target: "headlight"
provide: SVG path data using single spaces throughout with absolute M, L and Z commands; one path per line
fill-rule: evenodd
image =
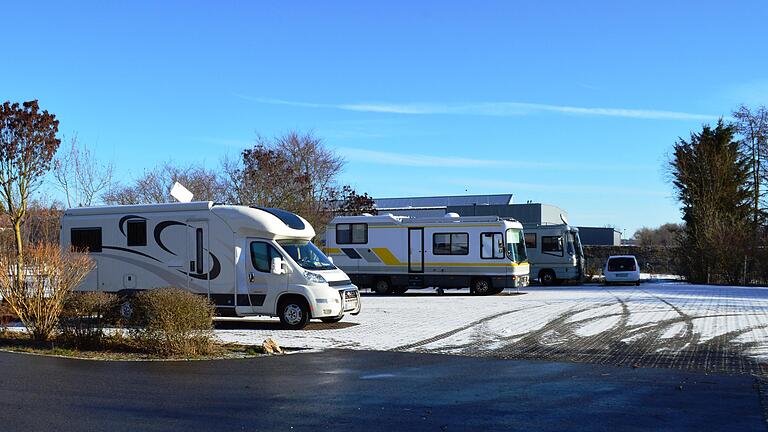
M 321 284 L 327 283 L 323 276 L 320 275 L 312 272 L 306 271 L 305 270 L 304 275 L 307 280 L 312 283 Z

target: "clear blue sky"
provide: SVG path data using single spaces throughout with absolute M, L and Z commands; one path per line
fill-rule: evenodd
M 614 225 L 627 230 L 679 220 L 679 211 L 661 167 L 675 139 L 730 113 L 739 103 L 768 104 L 768 58 L 766 54 L 768 2 L 687 2 L 579 2 L 378 2 L 151 2 L 7 2 L 2 9 L 3 42 L 0 57 L 0 99 L 17 101 L 38 98 L 42 106 L 58 115 L 63 133 L 74 132 L 103 159 L 116 162 L 118 178 L 126 182 L 162 161 L 201 162 L 213 168 L 225 154 L 234 155 L 253 142 L 254 134 L 273 135 L 290 130 L 313 131 L 348 160 L 341 180 L 376 197 L 446 194 L 514 193 L 516 202 L 531 200 L 562 206 L 576 225 Z

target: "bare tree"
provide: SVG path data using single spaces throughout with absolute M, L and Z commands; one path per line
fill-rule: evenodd
M 325 146 L 322 140 L 310 133 L 302 134 L 290 132 L 272 139 L 258 136 L 254 147 L 243 151 L 239 162 L 225 160 L 224 169 L 227 179 L 228 197 L 230 201 L 243 204 L 270 207 L 279 207 L 299 214 L 307 219 L 316 229 L 321 230 L 332 216 L 332 207 L 328 204 L 338 197 L 342 190 L 336 180 L 344 165 L 344 160 Z
M 656 228 L 642 227 L 635 232 L 633 237 L 640 246 L 678 246 L 680 236 L 684 228 L 681 224 L 671 223 L 666 223 Z
M 80 147 L 76 133 L 70 140 L 69 146 L 60 153 L 54 161 L 53 166 L 54 180 L 58 187 L 65 195 L 67 207 L 89 207 L 97 200 L 98 196 L 109 189 L 112 183 L 113 171 L 113 166 L 112 162 L 100 163 L 85 144 Z
M 44 175 L 50 168 L 53 157 L 61 142 L 57 137 L 59 121 L 46 110 L 40 110 L 37 100 L 21 103 L 4 102 L 0 107 L 0 209 L 10 220 L 14 232 L 16 259 L 16 274 L 22 274 L 24 249 L 22 242 L 22 225 L 25 219 L 30 195 L 38 188 Z
M 0 252 L 0 293 L 28 330 L 36 340 L 47 340 L 53 335 L 63 308 L 65 296 L 83 280 L 94 267 L 94 263 L 87 254 L 76 253 L 62 250 L 56 244 L 36 244 L 27 250 L 28 265 L 19 270 L 14 271 L 14 257 L 9 253 Z
M 104 195 L 104 201 L 109 204 L 125 205 L 129 204 L 174 202 L 176 200 L 170 194 L 170 189 L 175 182 L 181 183 L 193 193 L 195 200 L 206 201 L 223 201 L 226 195 L 224 181 L 217 172 L 198 165 L 191 165 L 183 167 L 176 166 L 169 162 L 167 162 L 157 167 L 147 171 L 131 185 L 118 185 L 114 187 Z
M 741 137 L 741 150 L 748 159 L 750 164 L 750 182 L 752 186 L 752 216 L 755 229 L 762 223 L 765 215 L 761 200 L 766 195 L 766 191 L 761 187 L 768 181 L 768 109 L 763 105 L 753 110 L 742 104 L 738 109 L 733 112 L 733 116 L 736 120 L 735 123 L 736 131 Z

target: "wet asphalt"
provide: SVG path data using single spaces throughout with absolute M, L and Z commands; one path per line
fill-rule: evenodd
M 103 430 L 108 431 L 233 431 L 237 430 L 292 431 L 343 430 L 390 431 L 421 430 L 447 431 L 504 430 L 537 431 L 614 431 L 655 430 L 676 431 L 767 430 L 755 379 L 748 375 L 712 375 L 671 369 L 623 368 L 600 365 L 465 357 L 409 353 L 331 350 L 324 352 L 238 360 L 151 362 L 108 362 L 56 358 L 0 352 L 0 430 L 7 432 L 48 430 L 65 431 Z

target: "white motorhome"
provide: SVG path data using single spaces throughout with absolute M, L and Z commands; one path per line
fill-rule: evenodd
M 519 287 L 528 285 L 529 269 L 521 224 L 513 220 L 506 220 L 495 216 L 463 217 L 448 213 L 445 217 L 433 218 L 384 215 L 380 216 L 342 216 L 332 219 L 326 231 L 326 250 L 358 286 L 371 287 L 378 293 L 402 293 L 411 288 L 457 288 L 470 287 L 472 294 L 497 294 L 507 287 Z
M 65 210 L 61 226 L 61 244 L 63 248 L 88 249 L 97 266 L 77 289 L 83 291 L 102 291 L 131 295 L 141 290 L 170 286 L 180 287 L 209 298 L 221 315 L 238 316 L 266 315 L 279 317 L 285 328 L 302 328 L 311 317 L 327 322 L 338 322 L 345 313 L 357 314 L 361 310 L 358 290 L 343 271 L 339 269 L 310 241 L 316 233 L 307 221 L 292 213 L 278 209 L 216 204 L 212 202 L 189 202 L 183 203 L 76 208 Z
M 557 225 L 541 225 L 533 227 L 525 227 L 525 241 L 531 267 L 531 278 L 537 278 L 542 285 L 551 285 L 565 281 L 580 282 L 584 275 L 584 256 L 577 228 L 566 224 Z

